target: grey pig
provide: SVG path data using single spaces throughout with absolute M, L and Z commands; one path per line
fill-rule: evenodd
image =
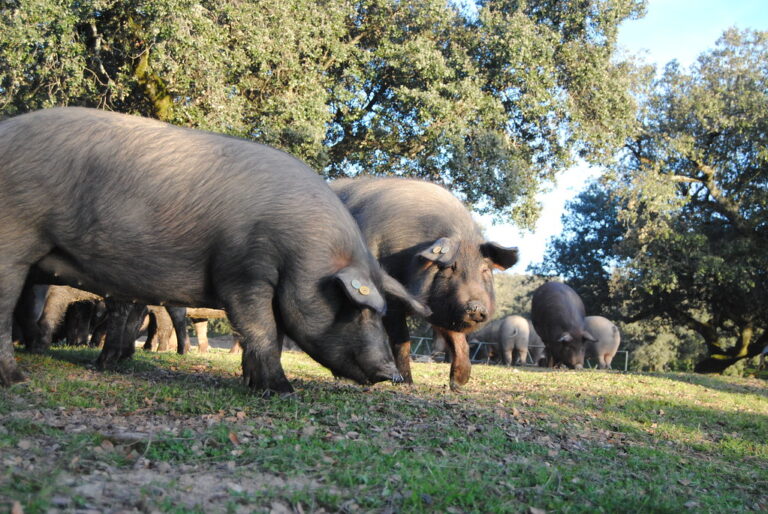
M 271 147 L 236 138 L 173 126 L 150 119 L 85 108 L 56 108 L 29 113 L 0 122 L 0 333 L 0 384 L 5 385 L 24 379 L 14 359 L 11 338 L 11 315 L 25 281 L 71 285 L 119 302 L 224 308 L 245 343 L 242 361 L 244 381 L 253 390 L 284 393 L 292 391 L 279 360 L 283 333 L 298 343 L 303 350 L 334 373 L 365 384 L 386 380 L 400 380 L 381 320 L 386 308 L 383 294 L 398 297 L 416 311 L 429 312 L 382 270 L 366 248 L 354 219 L 320 177 L 300 161 Z

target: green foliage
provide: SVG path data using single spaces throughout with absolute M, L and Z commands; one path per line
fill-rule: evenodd
M 610 300 L 609 282 L 612 270 L 620 261 L 617 245 L 622 241 L 624 227 L 616 222 L 619 206 L 615 198 L 610 195 L 604 183 L 594 182 L 574 200 L 567 203 L 566 214 L 562 216 L 563 232 L 549 241 L 544 261 L 532 271 L 545 276 L 559 276 L 578 293 L 584 302 L 587 313 L 593 315 L 600 315 L 613 319 L 619 315 L 615 305 Z
M 0 7 L 0 116 L 58 105 L 85 105 L 155 117 L 177 124 L 248 137 L 285 149 L 330 177 L 361 173 L 411 175 L 445 183 L 481 210 L 491 211 L 530 226 L 539 213 L 534 196 L 540 185 L 569 164 L 576 153 L 595 163 L 619 146 L 634 123 L 630 65 L 615 58 L 617 28 L 622 21 L 643 14 L 643 0 L 572 2 L 486 0 L 472 13 L 443 0 L 398 1 L 394 0 L 265 0 L 260 2 L 167 0 L 90 0 L 72 3 L 53 0 L 19 0 Z
M 547 280 L 545 277 L 534 275 L 513 274 L 505 273 L 498 273 L 494 275 L 494 281 L 496 297 L 496 313 L 494 317 L 498 318 L 508 315 L 515 314 L 530 318 L 531 299 L 534 291 Z
M 645 93 L 638 117 L 641 129 L 630 141 L 600 186 L 594 185 L 572 204 L 564 235 L 553 241 L 545 271 L 562 273 L 594 286 L 596 295 L 614 306 L 628 321 L 659 318 L 693 330 L 705 341 L 708 356 L 695 367 L 704 372 L 719 372 L 741 359 L 758 353 L 768 342 L 768 298 L 764 293 L 768 285 L 768 74 L 768 33 L 728 30 L 718 42 L 715 49 L 702 55 L 688 73 L 671 62 Z M 655 354 L 661 367 L 671 360 L 662 346 L 675 352 L 673 338 L 664 337 L 639 354 L 644 360 Z

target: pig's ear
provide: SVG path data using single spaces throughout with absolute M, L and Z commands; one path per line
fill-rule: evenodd
M 451 266 L 455 262 L 458 251 L 458 243 L 448 238 L 443 237 L 438 239 L 427 248 L 418 254 L 419 257 L 428 261 L 434 262 L 444 266 Z
M 486 242 L 480 245 L 480 250 L 483 257 L 487 258 L 493 263 L 495 267 L 501 270 L 506 270 L 518 262 L 518 247 L 505 247 L 493 242 Z
M 597 342 L 597 339 L 589 332 L 585 330 L 583 331 L 582 332 L 582 338 L 590 342 Z
M 334 277 L 337 282 L 350 300 L 359 305 L 368 307 L 380 314 L 384 314 L 386 310 L 386 302 L 381 294 L 371 281 L 368 275 L 363 273 L 358 269 L 349 265 L 337 272 Z
M 412 312 L 424 317 L 429 317 L 432 313 L 429 307 L 425 304 L 421 302 L 409 293 L 401 283 L 386 273 L 382 271 L 382 284 L 385 294 L 395 298 L 405 304 Z
M 564 332 L 557 341 L 558 342 L 565 343 L 569 343 L 573 340 L 573 336 L 568 332 Z

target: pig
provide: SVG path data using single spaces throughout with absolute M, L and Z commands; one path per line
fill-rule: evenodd
M 177 353 L 182 354 L 188 353 L 190 348 L 190 343 L 186 328 L 186 308 L 168 306 L 164 307 L 154 306 L 148 306 L 148 316 L 149 320 L 147 328 L 147 337 L 143 349 L 147 350 L 168 351 L 174 332 L 176 337 L 176 349 Z
M 532 322 L 528 319 L 529 331 L 529 335 L 528 350 L 531 360 L 534 365 L 538 365 L 544 354 L 544 344 L 533 326 Z
M 87 316 L 80 319 L 83 323 L 76 323 L 77 327 L 72 325 L 76 322 L 72 318 L 75 313 L 69 312 L 71 308 L 78 309 L 79 305 L 87 303 L 94 304 L 102 300 L 99 296 L 89 292 L 66 286 L 49 286 L 46 293 L 44 307 L 37 322 L 39 330 L 36 338 L 27 345 L 27 350 L 38 353 L 47 350 L 50 346 L 59 325 L 69 316 L 66 325 L 67 340 L 68 344 L 75 345 L 86 342 L 91 322 L 91 316 Z
M 585 309 L 582 300 L 574 290 L 565 284 L 558 282 L 552 281 L 544 284 L 535 290 L 532 298 L 531 313 L 533 326 L 541 338 L 546 348 L 547 363 L 549 367 L 564 365 L 572 369 L 583 369 L 585 351 L 585 340 L 594 342 L 595 338 L 585 329 Z
M 469 336 L 469 340 L 494 343 L 497 349 L 496 353 L 500 355 L 502 363 L 507 366 L 514 364 L 520 365 L 526 363 L 530 333 L 528 320 L 521 316 L 515 315 L 508 315 L 490 322 L 480 329 Z
M 364 178 L 334 180 L 330 185 L 355 218 L 370 249 L 386 271 L 406 286 L 410 293 L 426 303 L 433 313 L 426 319 L 446 341 L 451 365 L 449 384 L 452 390 L 457 390 L 469 380 L 471 368 L 466 334 L 478 329 L 493 316 L 495 304 L 492 269 L 508 269 L 518 261 L 518 250 L 485 241 L 479 228 L 464 205 L 445 188 L 425 181 L 400 178 Z M 411 313 L 409 307 L 394 296 L 387 298 L 388 309 L 384 321 L 399 371 L 407 383 L 413 383 L 410 367 L 410 336 L 405 318 Z
M 611 363 L 618 350 L 621 339 L 619 329 L 611 322 L 607 319 L 601 316 L 587 316 L 585 319 L 585 326 L 587 331 L 598 340 L 596 342 L 587 342 L 585 354 L 587 358 L 593 359 L 597 360 L 599 369 L 611 369 Z
M 242 139 L 169 125 L 155 120 L 93 109 L 70 107 L 35 111 L 0 122 L 0 384 L 7 386 L 24 378 L 14 358 L 11 337 L 11 314 L 27 277 L 31 282 L 71 285 L 120 303 L 224 308 L 243 339 L 242 376 L 247 386 L 266 395 L 293 391 L 280 363 L 280 343 L 284 333 L 298 343 L 303 350 L 334 373 L 365 384 L 387 380 L 400 381 L 381 318 L 386 311 L 385 294 L 397 298 L 414 311 L 429 316 L 429 310 L 382 270 L 367 248 L 353 218 L 320 176 L 294 157 L 273 148 Z
M 226 313 L 222 310 L 195 308 L 186 309 L 186 314 L 190 319 L 193 325 L 198 341 L 198 353 L 207 353 L 209 349 L 209 343 L 207 335 L 208 323 L 208 319 L 221 319 L 226 318 Z

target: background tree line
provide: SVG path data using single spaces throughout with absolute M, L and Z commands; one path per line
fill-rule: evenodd
M 537 272 L 561 275 L 582 294 L 589 308 L 601 307 L 607 316 L 627 322 L 626 329 L 643 335 L 645 358 L 655 355 L 660 362 L 671 362 L 703 372 L 719 372 L 761 352 L 768 342 L 768 84 L 768 32 L 728 30 L 712 50 L 701 55 L 688 72 L 672 61 L 658 77 L 651 76 L 644 84 L 637 114 L 638 129 L 611 163 L 606 174 L 569 204 L 563 234 L 551 241 L 545 262 Z
M 596 163 L 620 145 L 633 121 L 634 103 L 629 91 L 628 64 L 616 58 L 616 33 L 620 21 L 642 15 L 645 2 L 634 0 L 572 2 L 488 0 L 462 5 L 444 0 L 261 0 L 257 2 L 169 0 L 6 0 L 0 3 L 0 117 L 58 105 L 85 105 L 150 116 L 177 124 L 237 135 L 271 144 L 298 156 L 328 177 L 365 173 L 417 176 L 446 184 L 480 210 L 490 211 L 529 227 L 539 213 L 534 193 L 578 155 Z

